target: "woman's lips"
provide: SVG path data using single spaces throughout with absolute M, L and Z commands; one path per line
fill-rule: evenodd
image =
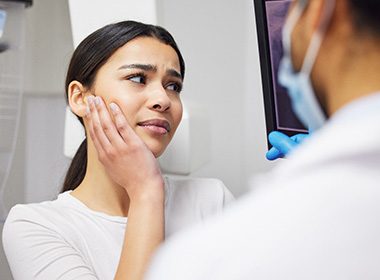
M 170 125 L 168 121 L 159 119 L 151 119 L 153 120 L 142 121 L 144 122 L 139 122 L 138 125 L 154 133 L 163 135 L 169 132 L 170 132 Z

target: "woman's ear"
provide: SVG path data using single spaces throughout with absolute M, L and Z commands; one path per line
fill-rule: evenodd
M 88 91 L 80 82 L 76 81 L 73 81 L 69 84 L 68 89 L 68 102 L 71 109 L 73 113 L 80 117 L 84 117 L 86 115 L 87 109 L 87 105 L 86 96 L 88 95 Z

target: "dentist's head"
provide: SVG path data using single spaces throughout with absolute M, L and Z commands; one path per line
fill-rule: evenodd
M 180 122 L 182 115 L 182 105 L 180 97 L 185 70 L 185 64 L 181 54 L 172 36 L 164 28 L 132 21 L 125 21 L 106 26 L 94 32 L 81 42 L 74 52 L 67 72 L 66 85 L 67 99 L 68 103 L 83 125 L 87 127 L 85 116 L 87 108 L 87 97 L 92 96 L 101 96 L 107 105 L 113 102 L 118 104 L 132 129 L 141 138 L 156 157 L 161 155 L 171 140 Z M 84 140 L 73 159 L 65 181 L 63 191 L 76 188 L 84 178 L 89 161 L 97 161 L 96 151 L 90 138 Z
M 374 74 L 380 51 L 379 43 L 380 39 L 380 18 L 378 14 L 380 7 L 380 1 L 374 0 L 295 0 L 292 5 L 283 32 L 283 44 L 285 53 L 280 65 L 279 74 L 279 81 L 287 90 L 291 99 L 293 109 L 302 122 L 312 131 L 321 127 L 328 117 L 350 102 L 362 96 L 379 90 Z

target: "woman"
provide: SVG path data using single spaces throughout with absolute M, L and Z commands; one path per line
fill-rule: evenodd
M 72 110 L 80 119 L 90 137 L 84 141 L 75 156 L 66 176 L 63 191 L 56 200 L 13 207 L 4 226 L 3 241 L 5 252 L 15 279 L 141 279 L 147 264 L 153 252 L 166 236 L 184 227 L 199 221 L 212 214 L 219 212 L 227 201 L 231 200 L 232 196 L 220 181 L 211 179 L 171 179 L 162 177 L 155 158 L 161 155 L 171 140 L 181 119 L 182 111 L 180 96 L 185 70 L 184 60 L 172 36 L 161 27 L 130 21 L 126 21 L 103 27 L 90 35 L 75 50 L 68 69 L 66 84 L 68 102 Z

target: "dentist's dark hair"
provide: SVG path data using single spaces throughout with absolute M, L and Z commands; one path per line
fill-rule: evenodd
M 111 24 L 99 29 L 91 34 L 81 42 L 74 52 L 69 65 L 67 73 L 65 86 L 66 90 L 66 99 L 68 102 L 68 95 L 67 95 L 69 84 L 73 81 L 78 81 L 86 88 L 90 89 L 94 83 L 96 75 L 101 66 L 104 65 L 114 52 L 127 43 L 132 40 L 139 37 L 149 37 L 154 38 L 161 42 L 170 46 L 175 50 L 178 56 L 180 67 L 180 71 L 183 78 L 185 74 L 185 62 L 174 39 L 168 31 L 161 27 L 153 25 L 132 21 L 123 21 L 117 23 Z M 73 159 L 68 169 L 63 185 L 62 192 L 75 189 L 83 180 L 86 173 L 87 165 L 87 139 L 85 139 L 80 146 Z M 77 116 L 80 121 L 83 126 L 83 119 Z
M 359 31 L 367 33 L 376 37 L 380 37 L 380 18 L 379 14 L 380 8 L 380 0 L 348 0 L 351 7 L 352 14 L 354 18 L 355 24 Z

